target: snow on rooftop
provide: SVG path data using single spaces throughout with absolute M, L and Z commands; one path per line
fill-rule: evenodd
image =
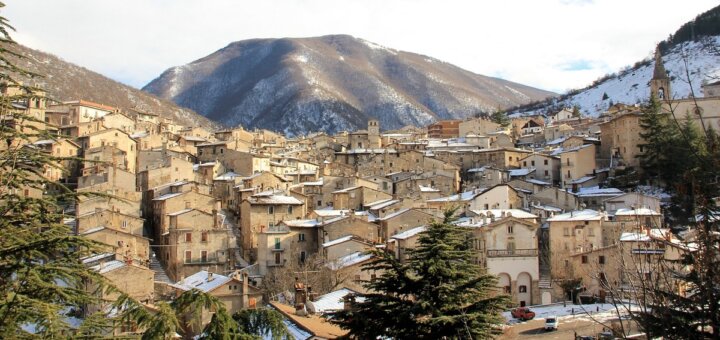
M 432 187 L 422 186 L 424 185 L 419 185 L 419 188 L 421 192 L 440 192 L 440 190 Z
M 233 180 L 238 177 L 240 177 L 242 176 L 232 171 L 230 171 L 228 172 L 213 179 L 219 181 L 224 181 Z
M 583 210 L 579 210 L 557 215 L 546 220 L 550 222 L 567 221 L 582 221 L 601 220 L 605 215 L 602 213 L 595 210 L 587 209 Z
M 637 215 L 646 216 L 660 216 L 661 214 L 651 209 L 647 208 L 630 209 L 622 208 L 623 209 L 618 209 L 615 213 L 616 216 L 633 216 Z
M 373 255 L 358 251 L 347 255 L 340 258 L 328 264 L 328 267 L 333 270 L 338 270 L 344 268 L 367 261 L 373 257 Z
M 509 170 L 509 173 L 510 177 L 526 176 L 531 173 L 535 171 L 535 168 L 523 168 L 521 169 L 513 169 Z
M 314 227 L 319 225 L 320 223 L 315 219 L 304 219 L 300 220 L 291 220 L 283 221 L 282 223 L 288 226 L 293 227 Z
M 465 201 L 469 201 L 473 199 L 483 191 L 486 189 L 480 189 L 482 190 L 462 192 L 464 193 L 449 196 L 435 199 L 427 200 L 427 202 L 442 202 Z
M 389 238 L 404 240 L 414 236 L 427 230 L 427 226 L 420 226 L 402 232 L 392 236 Z
M 182 195 L 185 192 L 180 192 L 182 193 L 171 193 L 165 194 L 159 197 L 153 199 L 153 201 L 161 201 L 165 200 Z
M 205 269 L 171 285 L 174 287 L 186 291 L 193 289 L 198 289 L 207 293 L 217 288 L 230 281 L 232 278 L 216 273 L 209 273 Z
M 169 216 L 178 216 L 189 212 L 193 210 L 192 208 L 188 208 L 177 211 L 166 214 Z
M 96 265 L 89 268 L 101 274 L 107 273 L 109 272 L 123 267 L 126 266 L 125 262 L 116 260 L 106 262 Z
M 399 200 L 394 200 L 391 199 L 387 200 L 382 201 L 384 202 L 377 203 L 373 205 L 372 202 L 369 206 L 368 204 L 368 209 L 373 210 L 377 210 L 382 209 L 400 202 Z
M 92 228 L 85 231 L 80 234 L 81 235 L 86 235 L 94 233 L 102 230 L 106 228 L 105 226 L 99 226 Z
M 538 216 L 519 209 L 489 209 L 485 210 L 472 210 L 472 212 L 478 215 L 490 216 L 490 214 L 496 217 L 500 217 L 504 215 L 518 218 L 523 219 L 538 218 Z
M 596 178 L 596 176 L 586 176 L 570 181 L 570 184 L 581 184 Z
M 584 188 L 579 188 L 575 195 L 579 197 L 592 196 L 616 196 L 624 194 L 622 190 L 615 188 L 599 188 L 599 186 L 592 187 Z
M 314 306 L 317 313 L 324 313 L 341 310 L 344 308 L 343 298 L 350 294 L 357 294 L 357 292 L 346 288 L 340 289 L 318 297 L 315 301 L 312 302 L 313 306 Z M 357 300 L 362 301 L 361 298 Z
M 353 240 L 353 235 L 349 235 L 347 236 L 341 237 L 337 239 L 326 242 L 322 244 L 322 247 L 325 248 L 340 244 L 351 240 L 352 238 Z
M 331 208 L 333 207 L 325 207 L 327 208 L 318 209 L 314 210 L 314 213 L 321 217 L 334 217 L 341 216 L 345 215 L 349 213 L 349 210 L 335 210 Z
M 535 179 L 525 179 L 525 181 L 533 184 L 546 186 L 550 186 L 551 184 L 551 183 Z

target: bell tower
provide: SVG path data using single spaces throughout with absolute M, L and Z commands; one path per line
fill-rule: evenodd
M 662 57 L 660 50 L 658 45 L 655 54 L 655 62 L 653 76 L 650 83 L 651 90 L 651 94 L 654 94 L 658 100 L 663 101 L 667 101 L 672 99 L 671 90 L 670 78 L 668 76 L 663 64 Z
M 367 129 L 370 148 L 380 148 L 381 146 L 380 130 L 379 121 L 374 119 L 368 120 L 368 125 Z

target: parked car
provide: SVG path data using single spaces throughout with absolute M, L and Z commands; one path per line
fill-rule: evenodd
M 555 316 L 547 316 L 545 320 L 545 324 L 544 328 L 546 331 L 550 331 L 557 330 L 558 324 L 557 317 Z
M 533 319 L 535 317 L 535 313 L 532 311 L 527 307 L 520 307 L 513 309 L 511 312 L 512 317 L 515 318 L 522 320 L 522 321 L 529 320 Z

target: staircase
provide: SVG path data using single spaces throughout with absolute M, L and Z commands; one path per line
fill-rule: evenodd
M 170 284 L 174 283 L 169 277 L 166 273 L 164 269 L 161 264 L 157 258 L 155 250 L 152 250 L 152 255 L 150 258 L 150 264 L 149 268 L 154 271 L 154 281 L 166 283 Z
M 552 282 L 549 276 L 550 275 L 541 275 L 541 276 L 538 283 L 539 288 L 544 289 L 550 289 L 552 285 Z

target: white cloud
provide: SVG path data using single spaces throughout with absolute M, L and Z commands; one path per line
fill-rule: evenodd
M 258 0 L 244 1 L 222 0 L 209 1 L 197 0 L 8 0 L 4 14 L 17 29 L 15 39 L 31 47 L 53 53 L 65 59 L 139 88 L 168 68 L 198 59 L 234 41 L 255 38 L 318 36 L 329 34 L 349 34 L 393 48 L 425 54 L 480 74 L 499 75 L 510 80 L 550 90 L 559 91 L 583 86 L 601 76 L 648 56 L 655 44 L 665 38 L 682 24 L 716 5 L 716 0 L 696 0 L 678 6 L 675 0 L 612 0 L 594 1 L 590 0 L 446 1 L 416 0 Z M 566 66 L 579 61 L 587 61 L 589 66 L 579 69 Z

